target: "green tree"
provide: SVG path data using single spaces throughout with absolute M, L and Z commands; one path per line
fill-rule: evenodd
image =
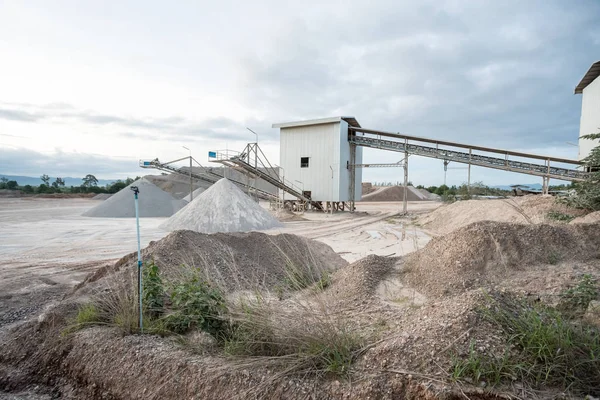
M 47 174 L 43 174 L 40 178 L 43 182 L 44 185 L 49 186 L 50 177 Z
M 30 185 L 26 185 L 23 187 L 23 191 L 26 193 L 34 193 L 34 188 Z
M 583 182 L 578 183 L 574 185 L 575 195 L 565 199 L 565 202 L 569 205 L 578 208 L 594 210 L 600 210 L 600 145 L 592 149 L 589 155 L 585 158 L 582 161 L 585 167 L 590 173 L 589 177 Z M 600 133 L 583 136 L 582 138 L 588 140 L 593 140 L 600 139 Z
M 94 186 L 97 186 L 98 181 L 96 177 L 94 175 L 88 174 L 82 179 L 83 183 L 82 186 L 86 187 L 86 188 Z
M 13 180 L 11 180 L 6 182 L 6 188 L 10 190 L 16 190 L 18 186 L 18 185 L 17 181 Z
M 63 179 L 59 177 L 57 177 L 55 181 L 52 184 L 53 187 L 57 189 L 60 187 L 64 187 L 65 185 L 65 183 Z

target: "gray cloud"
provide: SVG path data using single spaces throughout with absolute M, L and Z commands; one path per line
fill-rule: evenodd
M 34 122 L 43 118 L 39 116 L 22 110 L 2 109 L 0 107 L 0 119 L 4 119 L 13 121 L 28 122 Z
M 556 1 L 509 2 L 419 2 L 417 7 L 405 7 L 395 3 L 377 2 L 368 8 L 348 11 L 361 16 L 349 24 L 343 14 L 338 20 L 327 14 L 319 24 L 312 20 L 310 25 L 301 21 L 274 41 L 267 57 L 259 58 L 247 53 L 241 60 L 240 84 L 244 87 L 248 104 L 255 104 L 257 111 L 278 120 L 345 114 L 355 115 L 364 126 L 423 136 L 511 148 L 531 148 L 558 145 L 577 138 L 581 99 L 572 95 L 574 87 L 600 52 L 600 44 L 595 34 L 600 13 L 600 2 L 584 1 L 573 4 Z

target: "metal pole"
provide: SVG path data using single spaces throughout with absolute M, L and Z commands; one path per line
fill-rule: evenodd
M 141 250 L 140 237 L 139 214 L 138 199 L 139 190 L 137 186 L 130 187 L 134 191 L 135 205 L 136 224 L 137 236 L 137 249 L 138 259 L 137 263 L 138 267 L 138 288 L 139 310 L 139 322 L 140 332 L 143 333 L 143 289 L 142 266 Z
M 334 180 L 333 182 L 334 174 L 333 169 L 331 165 L 330 164 L 331 176 L 331 192 L 332 198 L 331 196 L 330 205 L 331 209 L 330 212 L 331 216 L 333 213 L 333 205 L 334 187 Z
M 193 201 L 193 189 L 192 170 L 192 157 L 191 150 L 185 146 L 181 146 L 184 148 L 188 150 L 190 154 L 189 156 L 190 164 L 189 176 L 190 180 L 190 202 Z
M 403 207 L 403 213 L 407 215 L 407 199 L 408 171 L 408 152 L 405 152 L 404 169 L 404 186 Z
M 468 188 L 468 193 L 470 193 L 470 185 L 471 167 L 471 155 L 472 149 L 469 149 L 469 156 L 468 173 L 468 183 L 467 190 Z

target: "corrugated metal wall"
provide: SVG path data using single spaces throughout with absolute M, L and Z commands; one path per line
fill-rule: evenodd
M 345 121 L 332 123 L 288 128 L 280 128 L 280 159 L 286 180 L 311 192 L 312 199 L 318 201 L 349 201 L 349 172 L 347 168 L 347 163 L 349 159 L 349 145 L 347 139 L 347 125 Z M 362 172 L 357 168 L 356 199 L 360 200 Z M 300 168 L 300 162 L 302 157 L 309 157 L 309 168 Z M 362 149 L 357 149 L 357 163 L 362 163 Z M 295 199 L 291 196 L 286 194 L 285 199 Z M 294 181 L 301 181 L 302 185 Z
M 580 137 L 585 135 L 599 132 L 600 124 L 600 77 L 598 77 L 583 90 L 582 101 L 582 108 L 580 126 Z M 585 140 L 579 139 L 579 153 L 578 160 L 586 157 L 594 147 L 600 145 L 600 140 Z

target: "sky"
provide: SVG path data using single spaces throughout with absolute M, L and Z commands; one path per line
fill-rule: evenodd
M 197 160 L 207 166 L 208 150 L 241 149 L 256 138 L 246 127 L 258 133 L 258 142 L 272 163 L 279 164 L 279 133 L 272 123 L 344 115 L 355 116 L 363 127 L 539 154 L 576 158 L 578 139 L 581 97 L 572 92 L 592 63 L 600 59 L 600 0 L 551 1 L 384 0 L 362 1 L 218 1 L 22 1 L 0 0 L 0 174 L 17 175 L 83 176 L 89 173 L 105 179 L 142 175 L 138 160 L 158 158 L 165 161 L 188 156 L 187 146 Z M 428 186 L 444 183 L 442 161 L 411 156 L 409 164 L 410 181 Z M 491 185 L 542 182 L 540 178 L 474 167 L 471 179 Z M 363 170 L 363 181 L 401 181 L 401 168 L 373 168 Z M 364 162 L 398 162 L 400 154 L 365 148 Z M 463 165 L 449 165 L 447 184 L 465 183 L 467 172 Z

